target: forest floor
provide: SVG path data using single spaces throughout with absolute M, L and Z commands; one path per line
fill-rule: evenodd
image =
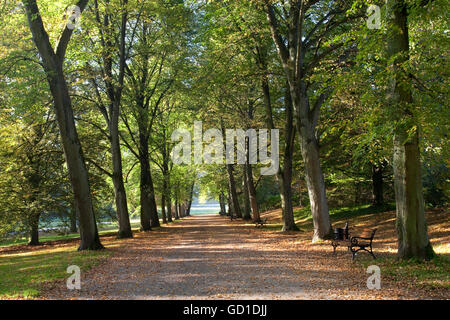
M 262 229 L 242 220 L 232 221 L 228 218 L 215 215 L 190 217 L 148 233 L 136 233 L 132 240 L 118 240 L 110 237 L 103 240 L 110 254 L 100 264 L 82 272 L 81 291 L 67 291 L 64 279 L 47 282 L 41 292 L 40 298 L 45 299 L 349 299 L 450 299 L 450 273 L 448 255 L 450 228 L 447 211 L 433 211 L 428 213 L 430 237 L 440 255 L 436 261 L 422 264 L 399 263 L 392 259 L 395 253 L 394 213 L 388 212 L 380 214 L 362 215 L 349 219 L 350 224 L 356 231 L 361 228 L 378 227 L 374 250 L 378 257 L 376 261 L 364 253 L 357 257 L 357 261 L 352 262 L 351 253 L 340 247 L 336 256 L 332 256 L 332 247 L 326 242 L 311 244 L 312 230 L 308 221 L 297 221 L 303 232 L 279 232 L 280 209 L 262 214 L 269 219 L 269 225 Z M 373 264 L 381 267 L 381 290 L 368 290 L 366 267 Z M 349 218 L 339 213 L 333 221 L 338 224 Z

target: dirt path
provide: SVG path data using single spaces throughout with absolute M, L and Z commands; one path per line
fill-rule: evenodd
M 62 282 L 43 296 L 49 299 L 236 299 L 297 299 L 374 298 L 399 298 L 389 287 L 376 291 L 366 289 L 367 273 L 351 264 L 348 254 L 343 251 L 336 257 L 330 256 L 331 248 L 316 245 L 306 248 L 298 243 L 298 233 L 290 234 L 258 230 L 253 226 L 246 226 L 241 222 L 231 222 L 226 218 L 215 215 L 190 217 L 183 221 L 153 232 L 137 234 L 133 240 L 127 240 L 126 245 L 111 249 L 115 253 L 104 264 L 82 275 L 82 289 L 78 291 L 68 291 Z M 407 298 L 409 294 L 405 293 L 401 298 Z M 410 298 L 419 298 L 411 294 Z

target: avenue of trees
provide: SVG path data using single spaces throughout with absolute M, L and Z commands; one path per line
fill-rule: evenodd
M 445 17 L 450 5 L 446 0 L 396 0 L 378 1 L 348 0 L 249 0 L 245 1 L 143 0 L 21 0 L 4 0 L 0 7 L 0 238 L 28 234 L 31 245 L 39 245 L 39 229 L 45 226 L 63 225 L 81 236 L 80 250 L 103 249 L 96 226 L 99 221 L 117 221 L 119 238 L 133 237 L 130 219 L 140 218 L 141 231 L 147 231 L 188 215 L 194 196 L 204 196 L 219 201 L 222 214 L 231 214 L 246 220 L 258 220 L 262 211 L 282 207 L 282 231 L 295 231 L 294 206 L 310 207 L 314 229 L 312 241 L 327 239 L 333 231 L 328 208 L 368 203 L 387 207 L 395 202 L 399 258 L 429 259 L 435 254 L 428 238 L 425 209 L 448 204 L 448 185 L 448 26 Z M 203 121 L 203 129 L 280 129 L 280 166 L 275 176 L 260 175 L 261 164 L 177 164 L 172 161 L 172 132 L 177 129 L 194 130 L 194 121 Z M 380 25 L 373 29 L 367 19 L 379 19 Z M 380 16 L 367 9 L 371 4 L 380 8 Z

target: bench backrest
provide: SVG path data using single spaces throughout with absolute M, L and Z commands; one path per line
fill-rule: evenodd
M 365 229 L 358 235 L 365 238 L 370 238 L 372 240 L 374 237 L 377 230 L 378 229 Z

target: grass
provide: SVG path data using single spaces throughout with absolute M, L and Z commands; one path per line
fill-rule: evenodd
M 375 214 L 393 210 L 395 210 L 395 204 L 388 204 L 381 206 L 373 206 L 369 204 L 359 205 L 350 207 L 330 208 L 329 212 L 332 222 L 340 220 L 351 219 L 371 214 Z M 299 209 L 294 209 L 294 218 L 296 222 L 297 227 L 302 231 L 309 231 L 313 229 L 311 210 L 309 206 L 306 206 Z M 272 223 L 266 225 L 263 229 L 270 231 L 281 230 L 282 224 L 280 223 Z
M 368 204 L 364 205 L 359 205 L 350 207 L 330 208 L 329 213 L 332 221 L 348 219 L 353 219 L 362 216 L 370 214 L 375 214 L 393 210 L 395 210 L 395 204 L 388 204 L 380 206 L 375 206 Z M 311 210 L 309 206 L 296 210 L 294 210 L 294 218 L 296 221 L 298 227 L 303 229 L 308 228 L 312 228 L 312 219 Z
M 66 272 L 68 266 L 73 265 L 79 266 L 82 272 L 87 270 L 100 263 L 105 258 L 109 256 L 110 252 L 106 250 L 77 252 L 75 247 L 69 245 L 64 247 L 60 247 L 34 251 L 21 252 L 12 254 L 0 255 L 0 298 L 31 299 L 40 295 L 40 286 L 49 281 L 66 278 L 70 275 Z
M 49 235 L 44 235 L 39 237 L 40 242 L 44 242 L 64 240 L 79 239 L 80 237 L 79 233 L 71 233 L 69 234 L 65 234 L 57 235 L 53 234 Z M 118 226 L 115 222 L 113 223 L 99 225 L 99 235 L 110 235 L 114 233 L 118 232 Z M 20 237 L 22 238 L 17 238 L 0 241 L 0 247 L 5 247 L 19 245 L 23 245 L 28 243 L 29 239 L 25 237 Z M 140 227 L 140 222 L 132 222 L 131 224 L 132 232 L 139 231 Z
M 397 282 L 399 281 L 408 283 L 412 286 L 430 289 L 450 289 L 450 259 L 443 255 L 436 255 L 431 261 L 405 260 L 398 260 L 393 257 L 380 257 L 375 262 L 371 260 L 361 260 L 357 262 L 366 268 L 370 265 L 375 264 L 380 267 L 382 277 L 388 277 L 392 280 Z

